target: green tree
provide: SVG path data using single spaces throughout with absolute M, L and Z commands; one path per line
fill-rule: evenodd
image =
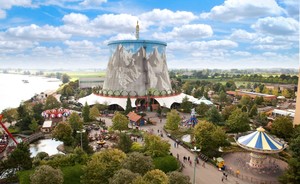
M 41 103 L 35 103 L 32 108 L 32 116 L 36 121 L 37 119 L 37 123 L 39 124 L 43 124 L 41 123 L 45 120 L 44 119 L 42 115 L 43 110 L 44 110 L 43 106 L 45 106 Z
M 250 129 L 249 124 L 249 118 L 247 113 L 242 111 L 241 109 L 236 109 L 229 117 L 225 124 L 227 128 L 230 132 L 235 132 L 235 133 L 248 131 Z
M 162 140 L 161 137 L 155 135 L 147 134 L 145 136 L 145 152 L 146 154 L 151 156 L 152 157 L 160 157 L 165 156 L 169 154 L 170 146 L 170 145 L 166 140 Z
M 82 110 L 82 115 L 84 123 L 85 122 L 89 122 L 90 121 L 89 116 L 90 112 L 90 108 L 87 103 L 86 101 L 85 104 Z
M 15 150 L 8 156 L 8 162 L 11 166 L 11 168 L 19 168 L 23 170 L 31 169 L 32 167 L 32 160 L 30 156 L 31 154 L 29 148 L 29 144 L 22 142 L 20 142 L 17 146 Z
M 284 89 L 282 92 L 282 96 L 286 97 L 287 98 L 291 98 L 291 95 L 288 89 Z
M 243 105 L 241 108 L 242 113 L 243 112 L 246 112 L 247 114 L 248 110 L 248 109 L 246 105 Z
M 109 182 L 109 178 L 111 178 L 120 168 L 121 170 L 121 165 L 125 158 L 126 158 L 126 154 L 123 152 L 117 149 L 109 149 L 101 152 L 98 152 L 92 155 L 91 159 L 83 169 L 83 174 L 81 178 L 81 183 L 88 184 L 106 184 Z
M 247 95 L 246 95 L 242 97 L 240 101 L 240 105 L 243 106 L 249 107 L 250 106 L 251 107 L 253 102 L 252 101 L 251 97 Z
M 237 87 L 236 86 L 235 82 L 232 80 L 228 80 L 230 81 L 226 82 L 225 86 L 227 90 L 235 91 Z
M 213 150 L 217 150 L 219 147 L 224 146 L 228 143 L 226 141 L 227 137 L 224 131 L 219 127 L 209 122 L 204 121 L 200 121 L 195 127 L 194 130 L 194 134 L 196 142 L 196 145 L 201 148 L 203 152 L 208 152 Z
M 295 132 L 293 138 L 290 143 L 289 149 L 292 153 L 292 157 L 288 160 L 288 164 L 289 164 L 288 168 L 284 173 L 281 177 L 280 175 L 279 181 L 283 184 L 293 184 L 300 183 L 300 134 L 296 132 L 300 132 L 300 128 L 299 126 L 295 128 Z
M 173 130 L 177 130 L 179 125 L 181 121 L 181 119 L 177 111 L 175 110 L 171 110 L 171 111 L 167 113 L 167 118 L 165 126 L 166 129 Z
M 284 116 L 278 116 L 280 117 L 276 117 L 276 118 L 272 124 L 272 127 L 271 132 L 277 136 L 282 138 L 286 139 L 290 138 L 293 132 L 293 124 L 292 120 L 288 117 Z
M 273 95 L 278 96 L 279 92 L 278 89 L 273 89 L 272 92 Z
M 21 105 L 17 108 L 18 116 L 18 120 L 16 125 L 20 127 L 21 130 L 29 130 L 29 125 L 31 124 L 32 118 L 29 113 L 25 104 L 19 104 Z
M 262 105 L 264 101 L 264 98 L 261 96 L 256 96 L 254 99 L 254 103 L 258 105 Z
M 35 169 L 34 173 L 30 176 L 31 184 L 46 184 L 44 183 L 51 184 L 62 184 L 64 180 L 63 178 L 63 174 L 61 170 L 59 169 L 55 169 L 50 166 L 46 165 L 43 165 Z
M 71 114 L 68 121 L 69 121 L 70 124 L 73 131 L 73 136 L 76 135 L 76 131 L 78 131 L 82 130 L 83 126 L 83 123 L 79 115 L 77 114 L 79 113 L 74 112 L 72 113 Z
M 143 145 L 137 142 L 133 142 L 131 147 L 131 151 L 136 152 L 142 152 L 143 150 Z
M 39 126 L 37 120 L 33 119 L 31 122 L 31 124 L 29 126 L 30 130 L 33 130 L 31 131 L 36 132 L 38 130 Z
M 222 90 L 219 94 L 218 99 L 219 97 L 219 101 L 221 105 L 226 104 L 228 101 L 226 93 L 223 91 Z
M 45 109 L 52 109 L 59 108 L 61 105 L 54 96 L 50 95 L 49 95 L 46 100 L 45 105 Z
M 166 174 L 160 170 L 156 169 L 154 170 L 149 171 L 143 176 L 143 180 L 152 184 L 169 184 L 169 180 Z
M 62 90 L 61 93 L 63 95 L 68 97 L 74 95 L 74 91 L 72 87 L 69 85 L 65 85 Z
M 131 100 L 129 96 L 128 95 L 126 105 L 125 114 L 128 114 L 131 110 L 132 112 L 132 109 Z
M 112 129 L 121 131 L 123 130 L 127 130 L 128 128 L 128 123 L 129 121 L 126 116 L 125 116 L 118 112 L 117 111 L 112 119 Z
M 237 109 L 237 106 L 235 105 L 231 105 L 229 106 L 225 106 L 225 107 L 222 111 L 221 113 L 224 121 L 226 121 L 235 109 Z
M 18 117 L 18 113 L 16 109 L 14 108 L 10 108 L 8 109 L 4 109 L 1 114 L 3 115 L 3 120 L 10 123 L 16 120 L 17 120 Z
M 213 106 L 207 111 L 206 116 L 207 121 L 211 122 L 215 124 L 219 124 L 222 120 L 222 116 L 221 115 L 215 106 Z
M 173 156 L 169 155 L 167 155 L 163 157 L 157 157 L 153 159 L 154 161 L 155 169 L 158 169 L 166 173 L 180 169 L 179 168 L 179 163 L 177 159 Z
M 254 123 L 258 126 L 263 126 L 263 127 L 267 125 L 268 121 L 267 116 L 265 113 L 259 113 L 258 115 L 254 117 Z
M 132 141 L 129 136 L 130 135 L 125 134 L 127 133 L 122 133 L 119 135 L 119 139 L 117 147 L 121 150 L 126 153 L 130 152 L 131 147 L 132 145 Z
M 139 175 L 140 177 L 140 175 L 129 170 L 125 169 L 121 169 L 119 170 L 114 174 L 112 178 L 109 179 L 109 184 L 131 184 L 135 178 L 136 179 Z
M 97 107 L 95 106 L 93 106 L 90 110 L 89 115 L 89 119 L 93 121 L 96 120 L 96 117 L 97 119 L 100 115 L 100 113 Z
M 197 106 L 195 110 L 200 117 L 204 117 L 206 113 L 209 109 L 209 106 L 202 102 L 202 103 Z
M 254 117 L 258 115 L 258 112 L 256 104 L 254 104 L 250 110 L 249 113 L 249 117 Z
M 70 76 L 66 75 L 68 74 L 63 74 L 61 77 L 61 79 L 64 84 L 69 82 L 70 80 Z
M 135 173 L 139 173 L 139 174 L 143 175 L 147 172 L 153 169 L 154 169 L 153 161 L 151 157 L 149 156 L 145 156 L 144 154 L 136 152 L 135 152 L 128 154 L 127 159 L 126 157 L 122 165 L 122 167 L 125 169 L 127 169 Z
M 189 113 L 190 112 L 192 107 L 192 104 L 189 100 L 188 102 L 188 97 L 187 96 L 182 99 L 181 108 L 182 108 L 184 112 Z
M 169 178 L 169 183 L 172 184 L 191 184 L 189 176 L 187 176 L 182 173 L 177 171 L 172 171 L 174 172 L 170 172 L 167 174 Z
M 72 144 L 73 140 L 72 133 L 72 129 L 69 123 L 65 122 L 60 122 L 54 129 L 52 132 L 52 137 L 57 140 L 62 141 L 65 145 L 69 145 L 68 146 Z

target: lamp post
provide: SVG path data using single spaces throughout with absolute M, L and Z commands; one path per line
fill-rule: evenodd
M 195 152 L 194 168 L 193 180 L 193 184 L 195 184 L 195 180 L 196 170 L 196 166 L 197 156 L 197 152 L 200 152 L 201 150 L 202 149 L 197 149 L 196 145 L 193 150 L 192 148 L 191 151 Z
M 83 149 L 82 142 L 82 133 L 85 133 L 87 131 L 83 129 L 79 131 L 77 131 L 75 132 L 80 133 L 81 141 L 81 149 Z

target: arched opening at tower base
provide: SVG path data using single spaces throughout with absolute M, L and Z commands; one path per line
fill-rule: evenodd
M 108 110 L 115 111 L 122 111 L 126 109 L 124 109 L 119 105 L 117 104 L 112 104 L 108 106 Z
M 136 107 L 136 110 L 139 111 L 145 111 L 149 109 L 149 107 L 151 111 L 157 110 L 161 106 L 158 101 L 154 98 L 150 98 L 144 97 L 145 98 L 140 98 L 136 99 L 135 103 Z
M 181 105 L 180 104 L 180 103 L 175 102 L 171 105 L 171 109 L 179 109 Z

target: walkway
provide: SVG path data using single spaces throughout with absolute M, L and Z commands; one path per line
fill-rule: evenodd
M 230 184 L 248 184 L 248 182 L 243 181 L 231 175 L 228 175 L 228 179 L 223 182 L 221 181 L 222 177 L 222 172 L 218 171 L 216 167 L 211 165 L 207 163 L 205 164 L 205 168 L 201 166 L 203 162 L 201 159 L 200 162 L 196 167 L 196 184 L 221 184 L 225 183 Z M 190 157 L 193 162 L 195 157 L 193 153 L 183 147 L 179 145 L 177 149 L 174 146 L 174 141 L 168 137 L 167 137 L 165 133 L 164 132 L 163 139 L 168 141 L 170 143 L 171 147 L 171 153 L 175 156 L 175 158 L 178 153 L 180 157 L 180 161 L 184 162 L 183 161 L 183 156 Z M 165 117 L 160 124 L 159 119 L 154 115 L 157 113 L 147 113 L 149 117 L 155 117 L 152 119 L 157 121 L 157 125 L 153 125 L 145 126 L 142 127 L 143 130 L 149 130 L 153 129 L 155 134 L 157 134 L 158 130 L 163 130 L 163 127 L 166 121 Z M 182 169 L 182 173 L 189 176 L 191 180 L 191 182 L 193 181 L 194 167 L 194 161 L 192 165 L 192 166 L 187 162 L 183 164 L 185 166 L 183 170 Z M 104 118 L 107 126 L 111 126 L 111 122 L 112 123 L 110 118 Z

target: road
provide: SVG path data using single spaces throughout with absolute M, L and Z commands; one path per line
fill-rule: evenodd
M 205 168 L 201 166 L 203 162 L 204 161 L 200 160 L 200 163 L 196 165 L 196 176 L 195 178 L 196 184 L 225 184 L 223 183 L 232 184 L 248 184 L 248 182 L 239 179 L 229 174 L 227 180 L 221 181 L 223 174 L 222 172 L 218 171 L 216 167 L 208 163 L 205 164 Z M 174 145 L 174 141 L 171 138 L 167 137 L 165 133 L 163 135 L 163 139 L 168 141 L 170 143 L 171 147 L 171 153 L 176 157 L 178 153 L 179 155 L 180 161 L 184 164 L 184 168 L 182 171 L 182 173 L 190 177 L 192 183 L 193 182 L 194 168 L 194 162 L 191 166 L 188 162 L 184 163 L 183 160 L 183 156 L 189 157 L 194 161 L 195 156 L 195 155 L 188 150 L 183 147 L 179 145 L 175 149 Z M 149 117 L 154 117 L 153 119 L 154 121 L 159 122 L 155 125 L 148 125 L 141 127 L 144 130 L 149 130 L 147 131 L 153 130 L 153 133 L 158 135 L 158 130 L 161 131 L 163 130 L 163 127 L 166 121 L 166 119 L 162 119 L 162 120 L 161 124 L 158 118 L 156 120 L 155 113 L 147 113 Z M 111 119 L 109 118 L 105 118 L 105 121 L 107 126 L 111 126 Z

